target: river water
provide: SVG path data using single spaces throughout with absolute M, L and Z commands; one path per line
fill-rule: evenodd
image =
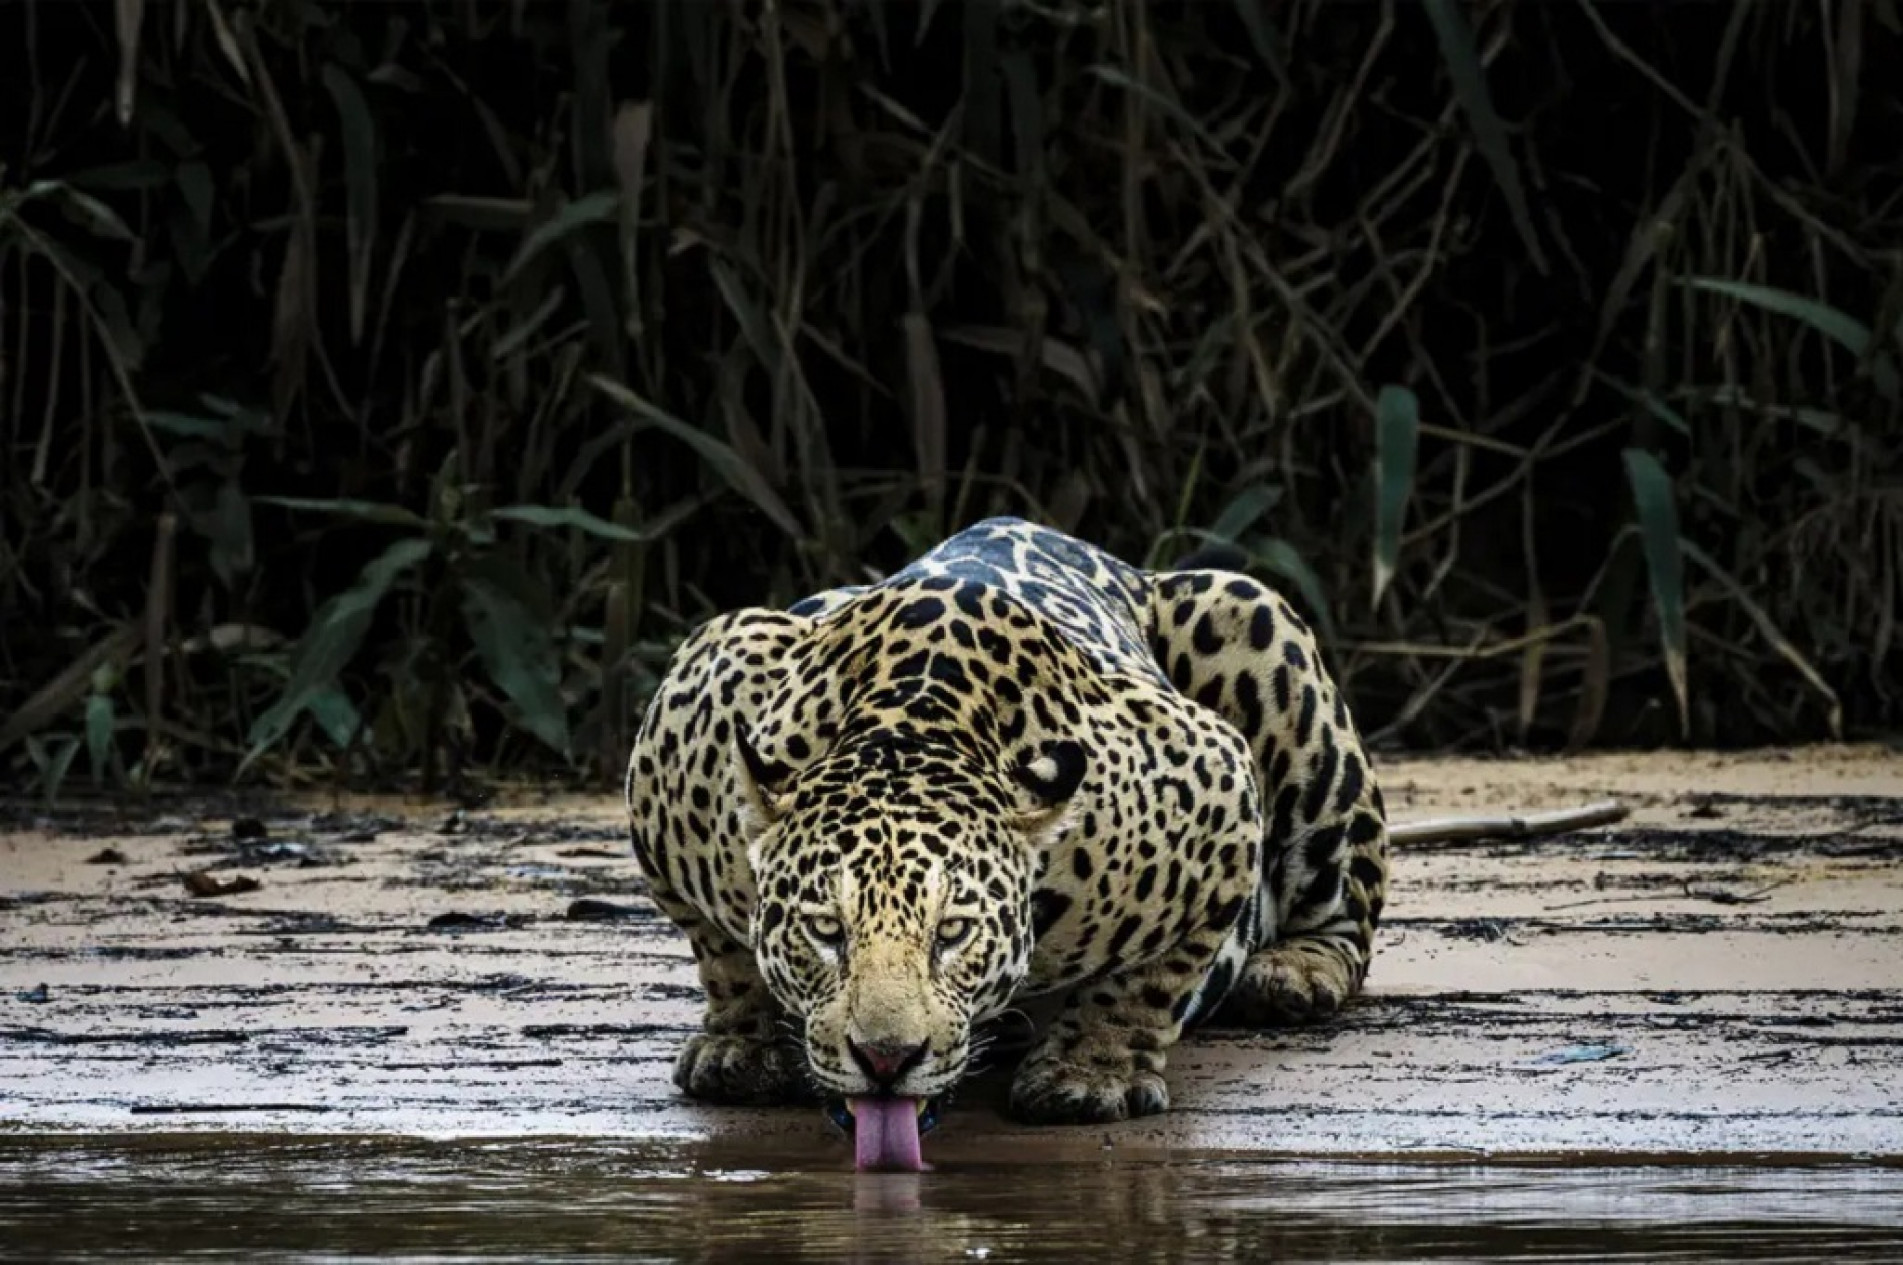
M 924 1175 L 854 1175 L 841 1155 L 590 1140 L 465 1141 L 212 1134 L 103 1137 L 0 1135 L 0 1257 L 8 1260 L 541 1261 L 1087 1262 L 1270 1261 L 1903 1261 L 1903 1169 L 1847 1163 L 1827 1166 L 1294 1161 L 1212 1155 L 1122 1157 L 1112 1148 L 1065 1157 L 948 1163 Z

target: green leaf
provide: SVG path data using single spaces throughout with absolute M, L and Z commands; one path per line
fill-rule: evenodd
M 172 172 L 165 164 L 153 159 L 135 159 L 129 161 L 104 165 L 66 173 L 63 177 L 64 183 L 70 187 L 108 191 L 148 190 L 162 186 L 172 180 Z
M 1669 678 L 1679 712 L 1682 734 L 1689 734 L 1689 706 L 1687 672 L 1687 631 L 1683 573 L 1683 553 L 1673 486 L 1669 475 L 1651 453 L 1630 447 L 1622 455 L 1638 516 L 1641 538 Z
M 406 508 L 392 504 L 349 499 L 319 499 L 294 497 L 261 496 L 254 498 L 256 503 L 274 505 L 290 509 L 326 513 L 362 521 L 419 528 L 427 527 L 426 520 Z
M 237 578 L 251 570 L 254 562 L 254 540 L 250 504 L 236 480 L 226 480 L 219 485 L 211 511 L 201 524 L 210 540 L 210 561 L 214 570 L 228 589 L 235 588 Z
M 350 330 L 353 343 L 360 343 L 363 337 L 378 208 L 378 151 L 376 127 L 364 95 L 349 74 L 333 62 L 323 67 L 321 78 L 336 107 L 341 125 L 346 189 L 346 230 L 348 262 Z
M 91 293 L 95 286 L 104 285 L 106 274 L 102 269 L 82 256 L 73 253 L 59 242 L 42 234 L 27 232 L 24 238 L 32 248 L 42 254 L 74 291 L 83 296 Z
M 1209 536 L 1233 545 L 1242 534 L 1254 526 L 1263 514 L 1280 502 L 1283 496 L 1283 489 L 1277 485 L 1259 483 L 1244 489 L 1224 509 L 1209 530 Z
M 620 265 L 619 244 L 611 240 L 592 240 L 577 237 L 565 242 L 563 248 L 585 318 L 585 327 L 597 353 L 597 363 L 619 371 L 628 349 L 627 330 L 615 306 L 614 291 L 607 279 L 618 271 Z
M 222 440 L 227 438 L 230 428 L 224 421 L 167 411 L 145 411 L 141 415 L 144 422 L 152 428 L 166 433 L 188 438 Z
M 561 307 L 567 297 L 564 287 L 552 284 L 546 294 L 533 312 L 516 323 L 499 338 L 490 349 L 490 360 L 499 363 L 505 361 L 520 351 Z
M 135 240 L 135 236 L 119 215 L 104 203 L 79 189 L 58 181 L 37 181 L 24 191 L 27 199 L 45 198 L 59 203 L 66 219 L 98 236 L 129 242 Z
M 145 345 L 136 328 L 122 294 L 116 287 L 100 282 L 90 287 L 88 296 L 98 316 L 98 322 L 105 341 L 122 364 L 122 370 L 128 377 L 142 365 Z
M 436 212 L 444 220 L 480 231 L 520 231 L 530 220 L 534 211 L 533 204 L 525 199 L 446 194 L 423 198 L 423 204 Z
M 572 528 L 601 538 L 632 543 L 644 543 L 650 538 L 641 532 L 629 529 L 595 515 L 579 507 L 555 507 L 525 504 L 497 508 L 490 513 L 496 518 L 546 528 Z
M 1234 0 L 1236 9 L 1259 58 L 1277 80 L 1286 83 L 1289 77 L 1281 35 L 1272 27 L 1262 9 L 1261 0 Z
M 215 195 L 215 183 L 206 164 L 198 161 L 182 163 L 175 174 L 176 184 L 195 225 L 202 233 L 209 235 Z
M 800 540 L 806 537 L 791 511 L 758 470 L 747 464 L 731 446 L 640 398 L 628 388 L 599 374 L 589 374 L 591 384 L 643 421 L 679 439 L 701 456 L 730 487 L 758 509 L 791 539 Z
M 1401 530 L 1413 486 L 1419 435 L 1418 401 L 1409 389 L 1396 385 L 1383 387 L 1376 400 L 1376 475 L 1377 485 L 1372 604 L 1377 605 L 1397 570 Z
M 278 701 L 252 724 L 248 738 L 251 749 L 246 764 L 281 738 L 297 715 L 333 685 L 358 649 L 378 605 L 395 581 L 430 555 L 430 541 L 420 538 L 408 538 L 395 542 L 364 568 L 357 581 L 348 589 L 326 601 L 293 651 L 288 682 Z
M 185 280 L 193 286 L 199 284 L 210 269 L 215 251 L 204 228 L 194 221 L 186 207 L 181 205 L 172 208 L 166 216 L 166 222 L 171 242 L 171 256 L 178 264 Z
M 78 737 L 64 736 L 54 741 L 56 748 L 50 755 L 41 746 L 37 739 L 30 741 L 30 752 L 42 772 L 42 788 L 46 800 L 49 804 L 55 801 L 82 744 Z
M 778 373 L 780 364 L 779 345 L 768 313 L 760 304 L 750 301 L 740 279 L 723 259 L 716 255 L 709 258 L 709 270 L 718 293 L 738 324 L 754 356 L 770 376 Z
M 527 237 L 506 269 L 501 280 L 504 285 L 513 280 L 526 265 L 547 248 L 585 225 L 615 218 L 618 212 L 619 193 L 612 190 L 601 190 L 565 204 L 550 218 L 537 226 Z
M 1455 95 L 1473 128 L 1475 139 L 1506 200 L 1510 216 L 1536 268 L 1543 276 L 1549 269 L 1537 237 L 1517 167 L 1509 149 L 1505 127 L 1494 107 L 1476 43 L 1460 0 L 1422 0 L 1453 81 Z
M 927 35 L 941 0 L 922 0 L 915 30 L 915 47 L 922 47 Z
M 225 397 L 208 393 L 199 395 L 200 402 L 213 412 L 228 419 L 247 432 L 266 433 L 272 429 L 271 420 L 266 414 Z
M 999 61 L 999 70 L 1002 75 L 1012 129 L 1014 171 L 1026 175 L 1041 170 L 1045 162 L 1046 128 L 1036 63 L 1029 49 L 1016 48 L 1005 50 Z
M 199 399 L 217 417 L 162 410 L 141 411 L 141 420 L 152 429 L 186 438 L 219 440 L 233 447 L 247 435 L 266 434 L 271 430 L 270 419 L 263 414 L 218 397 L 206 395 Z
M 1766 310 L 1799 319 L 1860 357 L 1868 348 L 1873 334 L 1869 328 L 1840 310 L 1812 299 L 1776 288 L 1721 278 L 1699 276 L 1682 279 L 1681 284 L 1693 289 L 1724 295 Z
M 0 722 L 0 752 L 17 742 L 26 740 L 68 714 L 90 689 L 98 690 L 103 682 L 114 682 L 140 640 L 140 628 L 130 622 L 116 627 L 110 634 L 82 650 Z
M 1768 311 L 1796 319 L 1848 350 L 1862 363 L 1867 357 L 1873 383 L 1884 399 L 1894 402 L 1903 394 L 1903 382 L 1896 363 L 1886 352 L 1870 355 L 1874 335 L 1870 328 L 1842 311 L 1816 300 L 1776 288 L 1713 277 L 1690 277 L 1680 283 L 1691 288 L 1730 297 Z
M 344 693 L 335 687 L 317 691 L 308 701 L 307 710 L 317 724 L 338 748 L 347 748 L 354 739 L 361 726 L 360 714 Z
M 93 693 L 88 698 L 85 710 L 85 732 L 91 775 L 95 785 L 99 784 L 109 769 L 116 716 L 113 698 L 107 693 Z
M 1688 438 L 1692 438 L 1692 430 L 1690 425 L 1680 413 L 1647 389 L 1636 396 L 1636 401 L 1653 417 L 1669 425 Z
M 545 609 L 548 604 L 526 594 L 527 577 L 510 569 L 499 557 L 479 559 L 462 573 L 463 610 L 480 657 L 491 680 L 516 705 L 520 725 L 560 754 L 570 752 L 566 707 L 560 691 L 560 661 Z

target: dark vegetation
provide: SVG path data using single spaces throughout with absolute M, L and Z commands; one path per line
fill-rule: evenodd
M 1903 34 L 1895 0 L 1742 3 L 799 0 L 761 3 L 14 0 L 0 24 L 0 767 L 43 789 L 255 776 L 372 781 L 473 771 L 611 774 L 672 643 L 708 612 L 887 571 L 949 529 L 994 512 L 1039 518 L 1152 564 L 1227 541 L 1319 623 L 1365 725 L 1388 743 L 1477 746 L 1801 740 L 1897 723 L 1903 466 Z

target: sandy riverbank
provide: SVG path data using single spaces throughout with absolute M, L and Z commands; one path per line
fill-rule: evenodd
M 1008 1135 L 1017 1155 L 1104 1147 L 1314 1154 L 1533 1153 L 1843 1154 L 1903 1158 L 1903 754 L 1863 745 L 1784 753 L 1606 755 L 1567 760 L 1393 760 L 1381 768 L 1395 818 L 1560 806 L 1615 795 L 1634 809 L 1623 824 L 1554 840 L 1409 849 L 1401 855 L 1370 994 L 1335 1024 L 1305 1033 L 1199 1033 L 1172 1058 L 1173 1112 L 1108 1129 L 1026 1131 L 997 1117 L 998 1078 L 973 1086 L 929 1145 L 940 1155 L 987 1154 Z M 230 813 L 170 805 L 154 820 L 15 814 L 0 842 L 0 1130 L 224 1130 L 765 1139 L 846 1150 L 815 1111 L 728 1111 L 685 1103 L 667 1079 L 676 1044 L 697 1020 L 697 988 L 685 944 L 640 898 L 613 799 L 528 799 L 471 813 L 405 801 L 285 802 L 234 832 Z M 179 876 L 209 867 L 213 878 L 254 877 L 255 891 L 195 897 Z M 633 908 L 621 917 L 587 918 L 590 899 Z

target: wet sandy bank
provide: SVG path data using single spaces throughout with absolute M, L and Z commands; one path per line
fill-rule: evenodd
M 1027 1131 L 998 1117 L 999 1077 L 972 1086 L 928 1145 L 934 1159 L 979 1161 L 1007 1142 L 1016 1158 L 1195 1151 L 1330 1156 L 1694 1155 L 1903 1157 L 1903 755 L 1873 746 L 1817 748 L 1791 754 L 1598 756 L 1565 761 L 1388 761 L 1381 770 L 1396 820 L 1623 798 L 1634 810 L 1623 824 L 1556 839 L 1409 848 L 1398 857 L 1391 909 L 1368 996 L 1333 1024 L 1300 1033 L 1198 1033 L 1172 1057 L 1172 1113 L 1105 1129 Z M 0 1130 L 240 1130 L 745 1141 L 846 1152 L 816 1111 L 747 1112 L 686 1104 L 667 1079 L 675 1047 L 697 1018 L 697 988 L 685 944 L 640 896 L 613 799 L 524 799 L 467 813 L 417 802 L 300 800 L 242 819 L 185 804 L 144 819 L 97 813 L 36 818 L 15 805 L 0 841 Z M 181 876 L 208 869 L 212 879 L 255 878 L 256 890 L 193 896 Z

